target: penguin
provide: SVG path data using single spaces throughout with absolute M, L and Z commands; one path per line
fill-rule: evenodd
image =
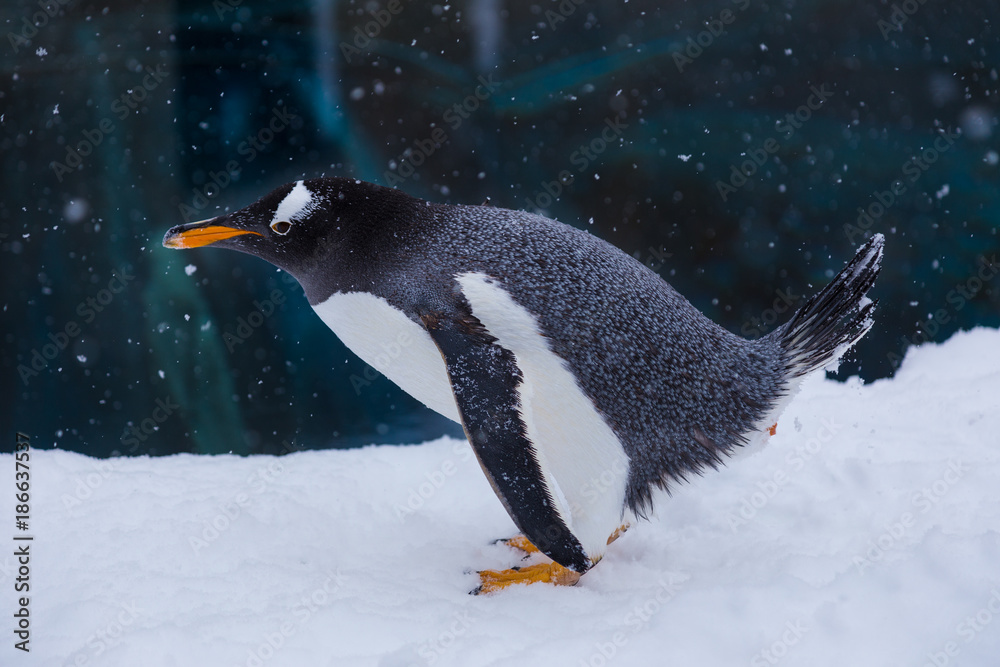
M 880 270 L 885 238 L 875 233 L 825 289 L 806 301 L 788 321 L 765 336 L 745 340 L 708 319 L 657 274 L 632 257 L 590 233 L 536 214 L 485 205 L 444 205 L 421 200 L 396 190 L 349 178 L 322 177 L 285 184 L 243 209 L 169 229 L 162 243 L 168 248 L 221 247 L 259 257 L 296 277 L 316 314 L 352 351 L 430 409 L 461 424 L 482 469 L 521 534 L 505 542 L 528 553 L 540 552 L 548 558 L 532 566 L 480 572 L 480 593 L 524 583 L 574 584 L 600 560 L 616 537 L 651 510 L 654 492 L 716 467 L 742 447 L 765 440 L 804 377 L 833 364 L 872 327 L 875 302 L 866 297 Z M 388 366 L 382 350 L 403 340 L 411 342 Z

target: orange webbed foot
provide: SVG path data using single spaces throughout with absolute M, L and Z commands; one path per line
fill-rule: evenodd
M 476 594 L 489 594 L 503 589 L 513 585 L 522 585 L 537 583 L 548 583 L 554 585 L 575 585 L 581 578 L 580 574 L 554 562 L 550 562 L 522 567 L 517 567 L 505 570 L 485 570 L 478 572 L 482 584 L 471 593 Z

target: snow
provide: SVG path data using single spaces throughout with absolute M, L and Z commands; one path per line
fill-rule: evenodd
M 3 548 L 0 565 L 7 639 L 0 651 L 0 664 L 147 666 L 458 665 L 842 665 L 994 665 L 1000 643 L 1000 330 L 977 329 L 910 350 L 895 378 L 866 385 L 810 378 L 786 411 L 767 447 L 658 499 L 658 517 L 635 526 L 611 546 L 604 560 L 574 587 L 525 586 L 489 596 L 468 596 L 478 582 L 473 570 L 517 565 L 518 554 L 491 541 L 515 532 L 465 442 L 443 439 L 416 446 L 298 452 L 280 457 L 188 456 L 99 460 L 57 449 L 32 451 L 31 655 L 12 649 L 13 548 Z M 14 472 L 13 455 L 3 454 L 0 470 Z

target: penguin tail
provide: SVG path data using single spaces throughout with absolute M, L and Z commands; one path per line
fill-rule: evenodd
M 854 257 L 829 285 L 806 302 L 795 314 L 791 320 L 771 334 L 784 351 L 788 379 L 798 378 L 834 363 L 870 329 L 874 322 L 872 314 L 877 303 L 865 295 L 873 285 L 879 273 L 883 256 L 884 238 L 883 234 L 876 234 L 861 247 Z

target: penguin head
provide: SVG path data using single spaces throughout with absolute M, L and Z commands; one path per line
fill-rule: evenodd
M 358 180 L 345 178 L 317 178 L 285 184 L 245 208 L 209 219 L 176 226 L 167 231 L 163 241 L 164 247 L 178 249 L 212 246 L 240 251 L 265 260 L 301 279 L 316 265 L 337 262 L 337 254 L 348 255 L 368 245 L 392 226 L 391 221 L 399 218 L 400 204 L 413 200 L 402 192 Z

